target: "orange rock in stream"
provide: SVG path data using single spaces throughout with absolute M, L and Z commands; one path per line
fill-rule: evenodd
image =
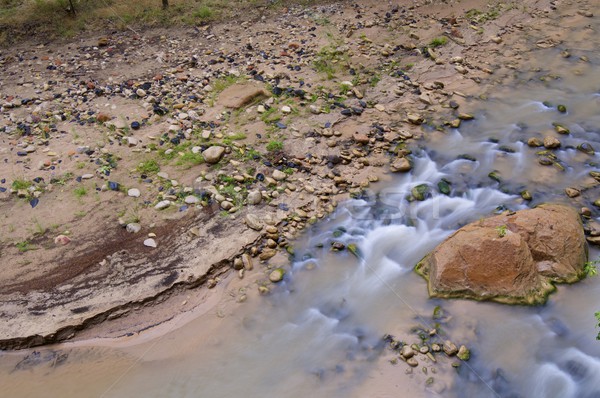
M 436 297 L 455 297 L 523 304 L 537 304 L 545 302 L 548 294 L 555 289 L 553 283 L 572 283 L 583 277 L 583 268 L 587 258 L 587 247 L 581 221 L 575 209 L 562 205 L 549 204 L 530 209 L 504 214 L 471 223 L 456 231 L 418 264 L 415 271 L 428 279 L 429 295 Z

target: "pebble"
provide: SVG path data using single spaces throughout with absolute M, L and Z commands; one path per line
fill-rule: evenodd
M 274 180 L 279 181 L 285 180 L 287 178 L 287 174 L 279 170 L 275 169 L 273 172 L 272 177 Z
M 219 162 L 223 156 L 225 152 L 225 148 L 221 146 L 211 146 L 201 153 L 205 161 L 210 164 L 215 164 Z
M 224 210 L 228 211 L 232 209 L 235 206 L 232 203 L 226 200 L 220 203 L 220 207 Z
M 543 144 L 545 148 L 549 149 L 553 149 L 557 148 L 561 146 L 561 142 L 556 138 L 551 136 L 546 136 L 544 139 Z
M 249 271 L 253 269 L 254 268 L 253 265 L 252 259 L 249 254 L 245 253 L 243 254 L 242 254 L 241 258 L 243 265 L 244 269 L 248 270 Z
M 406 345 L 404 345 L 401 350 L 400 353 L 400 355 L 406 359 L 413 357 L 416 353 L 410 346 Z
M 364 134 L 356 133 L 353 136 L 354 141 L 358 144 L 368 144 L 370 140 L 368 136 Z
M 266 228 L 266 232 L 270 234 L 277 234 L 278 232 L 278 228 L 272 225 L 268 225 Z
M 141 225 L 138 223 L 130 223 L 126 225 L 126 231 L 130 233 L 136 233 L 140 232 L 141 229 Z
M 466 361 L 470 359 L 470 352 L 466 346 L 462 345 L 461 345 L 458 351 L 457 356 L 460 359 L 464 361 Z
M 132 188 L 128 190 L 128 196 L 131 197 L 136 197 L 136 198 L 140 196 L 141 194 L 140 190 L 136 188 Z
M 172 203 L 170 200 L 164 200 L 157 203 L 154 208 L 157 210 L 160 210 L 168 208 Z
M 248 227 L 254 230 L 259 231 L 263 229 L 263 223 L 259 218 L 259 217 L 253 214 L 247 214 L 245 218 L 245 222 Z
M 579 196 L 580 195 L 580 191 L 579 190 L 575 188 L 568 187 L 564 189 L 566 194 L 569 198 L 574 198 Z
M 407 116 L 408 121 L 413 124 L 418 125 L 422 124 L 424 121 L 423 117 L 417 114 L 411 113 L 410 112 Z
M 455 355 L 458 351 L 458 349 L 455 344 L 448 340 L 444 342 L 443 347 L 443 351 L 447 354 L 445 355 L 451 356 Z
M 249 205 L 256 205 L 260 204 L 262 200 L 262 196 L 261 192 L 257 190 L 253 190 L 248 192 L 247 201 Z
M 411 170 L 412 166 L 407 158 L 403 157 L 404 158 L 398 158 L 394 160 L 390 166 L 390 171 L 395 172 L 407 172 Z
M 59 235 L 55 237 L 54 242 L 55 244 L 59 245 L 63 245 L 63 246 L 68 244 L 72 241 L 71 240 L 68 236 L 64 235 Z
M 543 146 L 543 143 L 539 138 L 535 137 L 530 137 L 527 142 L 528 146 L 533 147 L 539 147 Z
M 200 202 L 200 200 L 198 197 L 191 195 L 189 195 L 185 197 L 184 202 L 187 204 L 196 204 Z
M 150 238 L 146 239 L 143 241 L 144 246 L 155 248 L 157 247 L 157 244 L 155 240 L 156 239 Z
M 281 268 L 278 268 L 274 270 L 269 274 L 269 280 L 274 283 L 278 283 L 278 282 L 282 281 L 285 274 L 285 270 Z

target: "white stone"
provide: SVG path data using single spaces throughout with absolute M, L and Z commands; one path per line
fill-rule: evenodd
M 155 205 L 155 209 L 157 210 L 161 210 L 166 208 L 170 206 L 171 205 L 171 201 L 167 200 L 162 200 L 164 201 L 161 201 Z
M 184 202 L 187 204 L 195 204 L 199 202 L 200 200 L 198 197 L 191 195 L 185 197 Z

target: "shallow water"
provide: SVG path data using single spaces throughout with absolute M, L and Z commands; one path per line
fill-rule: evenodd
M 485 102 L 474 101 L 464 108 L 475 109 L 476 119 L 449 133 L 429 132 L 422 150 L 417 149 L 414 173 L 394 178 L 393 182 L 362 199 L 343 204 L 329 220 L 316 226 L 296 243 L 297 261 L 273 295 L 238 306 L 218 307 L 182 325 L 174 322 L 160 338 L 130 338 L 123 343 L 94 341 L 12 353 L 0 353 L 0 383 L 4 396 L 78 397 L 83 396 L 122 397 L 307 397 L 362 397 L 376 371 L 388 366 L 399 380 L 410 380 L 406 388 L 394 392 L 409 391 L 413 396 L 476 397 L 600 397 L 600 349 L 593 314 L 600 309 L 600 278 L 590 278 L 571 286 L 560 286 L 545 306 L 529 308 L 459 300 L 431 300 L 427 298 L 425 281 L 412 272 L 413 265 L 458 227 L 503 208 L 518 209 L 529 206 L 518 195 L 525 188 L 533 193 L 532 205 L 547 201 L 568 202 L 563 189 L 583 180 L 600 158 L 584 154 L 575 148 L 585 141 L 600 149 L 600 58 L 593 50 L 599 47 L 598 39 L 581 30 L 559 48 L 536 51 L 529 64 L 518 73 L 519 85 L 491 90 Z M 443 326 L 444 336 L 471 347 L 472 359 L 457 372 L 446 361 L 439 364 L 433 385 L 427 386 L 422 374 L 404 375 L 406 366 L 381 361 L 388 353 L 380 338 L 386 333 L 408 337 L 413 326 L 433 327 L 431 315 L 437 304 L 451 317 Z M 565 170 L 537 164 L 536 150 L 525 145 L 530 136 L 556 135 L 564 145 L 556 154 Z M 423 202 L 408 203 L 404 198 L 413 186 L 424 183 L 432 186 L 432 196 Z M 347 252 L 331 253 L 328 246 L 333 239 L 359 245 L 360 259 Z M 449 197 L 435 192 L 435 186 L 444 177 L 453 184 Z M 590 206 L 599 193 L 595 189 L 587 190 L 577 204 Z M 572 130 L 568 137 L 554 134 L 552 123 L 559 122 Z M 544 100 L 568 106 L 565 115 L 543 104 Z M 562 78 L 543 82 L 539 77 L 559 71 Z M 558 54 L 568 45 L 576 56 L 565 59 Z M 487 176 L 496 169 L 503 180 L 499 184 Z M 587 55 L 590 63 L 579 62 L 577 56 Z M 477 160 L 456 159 L 466 153 Z M 591 259 L 599 256 L 598 249 L 590 250 Z

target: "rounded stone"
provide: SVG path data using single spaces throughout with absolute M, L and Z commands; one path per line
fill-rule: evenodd
M 141 229 L 141 225 L 138 223 L 130 223 L 126 225 L 126 228 L 127 232 L 132 233 L 138 233 Z
M 171 205 L 171 201 L 167 200 L 164 200 L 157 203 L 154 208 L 157 210 L 161 210 L 166 208 L 170 206 Z
M 278 283 L 278 282 L 282 281 L 285 274 L 285 270 L 281 268 L 278 268 L 274 270 L 269 274 L 269 280 L 274 283 Z
M 231 202 L 227 201 L 222 201 L 220 204 L 220 205 L 222 209 L 227 211 L 232 209 L 234 206 Z
M 221 146 L 211 146 L 201 153 L 205 161 L 210 164 L 215 164 L 219 162 L 223 156 L 225 152 L 225 148 Z
M 184 202 L 187 204 L 195 204 L 199 202 L 200 200 L 198 197 L 191 195 L 185 197 Z
M 557 148 L 561 146 L 561 142 L 556 138 L 551 136 L 546 136 L 544 139 L 543 144 L 545 148 L 549 149 L 553 149 Z
M 407 158 L 403 157 L 395 160 L 394 160 L 390 166 L 390 171 L 395 172 L 406 172 L 411 170 L 412 166 Z
M 249 205 L 257 205 L 261 203 L 262 199 L 262 195 L 260 191 L 256 190 L 248 192 L 247 200 Z

